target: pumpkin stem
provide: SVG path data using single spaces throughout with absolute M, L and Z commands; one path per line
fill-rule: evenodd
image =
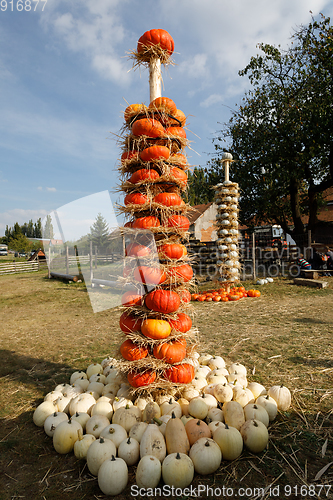
M 125 407 L 125 409 L 129 409 L 130 407 L 128 403 Z
M 130 444 L 131 443 L 130 436 L 127 441 L 127 444 Z
M 229 429 L 229 428 L 228 424 L 225 424 L 225 429 Z
M 115 461 L 116 460 L 114 456 L 115 455 L 112 455 L 111 460 L 111 461 Z
M 200 426 L 199 425 L 201 424 L 201 420 L 199 418 L 196 425 Z
M 116 431 L 115 430 L 114 428 L 110 428 L 109 431 L 110 434 L 112 434 Z
M 159 426 L 162 425 L 163 422 L 159 419 L 156 417 L 155 416 L 152 420 L 158 424 Z
M 173 410 L 172 412 L 172 416 L 171 417 L 172 419 L 176 418 L 176 416 Z
M 256 420 L 253 420 L 253 425 L 256 427 L 258 427 L 258 422 L 257 424 Z
M 169 403 L 170 404 L 172 404 L 172 398 L 170 398 Z
M 176 458 L 177 460 L 181 459 L 179 452 L 177 452 Z
M 255 403 L 253 406 L 254 409 L 258 409 L 257 405 Z
M 57 416 L 57 412 L 55 411 L 53 415 L 55 418 Z
M 206 447 L 209 447 L 210 445 L 209 441 L 207 440 L 205 444 Z
M 100 437 L 100 438 L 99 442 L 102 443 L 104 443 L 105 442 L 103 438 L 104 437 Z

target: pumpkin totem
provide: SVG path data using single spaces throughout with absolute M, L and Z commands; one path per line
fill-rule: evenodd
M 222 157 L 222 161 L 225 171 L 225 181 L 215 186 L 215 202 L 218 206 L 218 211 L 216 219 L 218 238 L 217 243 L 218 247 L 217 256 L 217 264 L 222 281 L 228 289 L 232 283 L 239 282 L 240 265 L 239 260 L 238 235 L 238 208 L 239 188 L 237 183 L 234 183 L 229 180 L 229 163 L 233 161 L 231 153 L 223 153 Z
M 148 31 L 139 39 L 136 51 L 132 53 L 136 65 L 149 66 L 150 104 L 131 104 L 124 111 L 125 127 L 120 170 L 122 177 L 121 189 L 125 194 L 124 205 L 120 209 L 130 219 L 124 226 L 127 261 L 124 274 L 129 282 L 135 285 L 134 289 L 125 293 L 122 300 L 125 309 L 120 319 L 120 329 L 128 336 L 119 349 L 123 358 L 119 369 L 126 372 L 129 384 L 135 389 L 152 390 L 190 383 L 194 376 L 194 369 L 189 359 L 193 334 L 191 317 L 187 314 L 191 297 L 188 289 L 193 275 L 184 241 L 188 236 L 189 222 L 186 214 L 190 208 L 182 199 L 182 194 L 186 189 L 188 163 L 183 151 L 187 144 L 185 127 L 186 117 L 170 98 L 161 96 L 161 64 L 170 64 L 174 46 L 173 38 L 164 30 L 157 29 Z M 155 246 L 147 244 L 153 233 Z

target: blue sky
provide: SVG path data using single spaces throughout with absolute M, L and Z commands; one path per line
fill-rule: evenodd
M 190 0 L 52 0 L 31 2 L 32 10 L 17 11 L 17 0 L 11 3 L 2 1 L 0 13 L 0 236 L 4 234 L 5 226 L 43 217 L 49 212 L 83 197 L 107 190 L 114 190 L 119 182 L 117 167 L 121 152 L 117 138 L 123 123 L 122 113 L 127 105 L 138 102 L 149 104 L 148 72 L 144 69 L 133 71 L 128 52 L 136 48 L 137 40 L 145 31 L 155 28 L 163 28 L 171 34 L 175 42 L 174 66 L 163 72 L 164 88 L 162 94 L 171 98 L 188 117 L 188 137 L 192 142 L 187 154 L 191 165 L 204 166 L 214 153 L 212 141 L 223 122 L 230 119 L 230 109 L 239 103 L 248 85 L 247 79 L 237 74 L 258 51 L 256 47 L 261 41 L 286 47 L 295 28 L 311 21 L 310 10 L 316 18 L 320 12 L 327 16 L 333 16 L 333 1 L 324 0 Z M 121 196 L 115 193 L 113 200 L 121 201 Z M 23 4 L 29 9 L 29 1 L 23 0 Z

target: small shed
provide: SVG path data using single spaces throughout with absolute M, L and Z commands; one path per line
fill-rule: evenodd
M 190 226 L 189 230 L 191 238 L 201 242 L 208 242 L 217 240 L 217 228 L 216 224 L 217 206 L 214 202 L 209 202 L 211 203 L 197 205 L 192 207 L 193 211 L 189 213 L 188 217 L 190 221 Z

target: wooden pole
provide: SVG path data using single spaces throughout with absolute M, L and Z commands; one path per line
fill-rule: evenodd
M 92 241 L 90 241 L 90 279 L 92 282 L 93 278 L 93 254 Z
M 229 164 L 230 164 L 229 160 L 225 160 L 224 163 L 225 177 L 225 181 L 229 181 Z
M 150 61 L 149 68 L 149 76 L 150 98 L 150 102 L 159 97 L 161 97 L 161 85 L 162 81 L 161 70 L 161 60 L 157 57 L 152 57 Z
M 69 275 L 69 249 L 67 244 L 66 247 L 66 274 Z
M 252 256 L 253 274 L 253 280 L 256 280 L 256 267 L 255 246 L 255 234 L 253 231 L 252 238 Z

